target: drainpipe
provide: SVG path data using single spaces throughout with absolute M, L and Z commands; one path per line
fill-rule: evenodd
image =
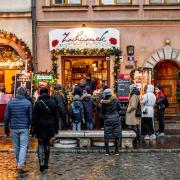
M 36 0 L 31 0 L 31 5 L 32 21 L 32 35 L 33 51 L 33 60 L 34 72 L 37 72 L 38 69 L 37 68 L 38 63 L 37 62 L 37 38 L 36 23 Z

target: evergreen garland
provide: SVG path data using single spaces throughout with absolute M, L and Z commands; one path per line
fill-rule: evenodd
M 52 68 L 51 72 L 53 73 L 55 80 L 58 78 L 57 68 L 58 70 L 57 59 L 58 59 L 57 56 L 59 55 L 63 55 L 68 56 L 66 55 L 71 55 L 90 56 L 96 55 L 97 56 L 109 56 L 113 55 L 115 56 L 113 72 L 114 78 L 114 82 L 115 82 L 114 86 L 115 94 L 117 91 L 117 74 L 120 73 L 120 69 L 121 55 L 122 53 L 120 49 L 118 48 L 113 47 L 112 49 L 107 49 L 103 48 L 99 49 L 95 48 L 96 49 L 86 49 L 88 48 L 82 49 L 55 49 L 51 51 Z
M 180 70 L 178 71 L 177 72 L 177 80 L 176 89 L 177 87 L 176 92 L 176 96 L 178 101 L 180 101 Z
M 0 29 L 0 39 L 6 39 L 10 42 L 8 43 L 12 42 L 16 44 L 23 52 L 24 56 L 28 61 L 28 72 L 32 72 L 33 70 L 33 65 L 31 53 L 30 49 L 25 42 L 21 39 L 17 38 L 17 36 L 15 34 L 11 33 L 8 32 Z

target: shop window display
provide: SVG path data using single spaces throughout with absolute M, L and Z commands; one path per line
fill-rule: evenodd
M 87 73 L 91 74 L 91 78 L 95 81 L 97 85 L 98 81 L 105 81 L 107 84 L 108 80 L 108 62 L 103 58 L 96 59 L 80 58 L 71 58 L 69 59 L 64 59 L 64 67 L 65 71 L 64 86 L 67 87 L 71 86 L 72 88 L 76 85 L 82 80 L 84 79 L 85 81 Z

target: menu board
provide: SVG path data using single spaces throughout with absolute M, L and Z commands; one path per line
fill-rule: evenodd
M 130 90 L 129 88 L 131 84 L 131 80 L 130 77 L 132 77 L 128 74 L 118 74 L 117 77 L 117 93 L 118 99 L 123 100 L 128 100 Z

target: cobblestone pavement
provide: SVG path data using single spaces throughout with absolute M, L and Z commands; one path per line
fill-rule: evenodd
M 133 148 L 138 149 L 180 149 L 180 136 L 178 135 L 176 136 L 167 136 L 160 138 L 155 139 L 157 140 L 142 140 L 142 144 L 135 147 Z M 0 139 L 0 151 L 3 150 L 13 150 L 14 148 L 12 144 L 12 138 L 8 137 L 8 138 L 1 136 Z M 29 149 L 32 150 L 36 150 L 37 148 L 37 140 L 34 138 L 30 138 Z
M 0 153 L 0 180 L 176 180 L 180 179 L 180 153 L 123 153 L 118 156 L 113 155 L 107 156 L 101 153 L 90 153 L 92 154 L 83 153 L 79 154 L 75 153 L 65 153 L 52 152 L 50 157 L 49 170 L 47 170 L 42 173 L 39 170 L 38 164 L 37 157 L 36 153 L 29 153 L 27 157 L 27 164 L 31 171 L 27 173 L 17 173 L 15 168 L 16 166 L 14 153 Z

